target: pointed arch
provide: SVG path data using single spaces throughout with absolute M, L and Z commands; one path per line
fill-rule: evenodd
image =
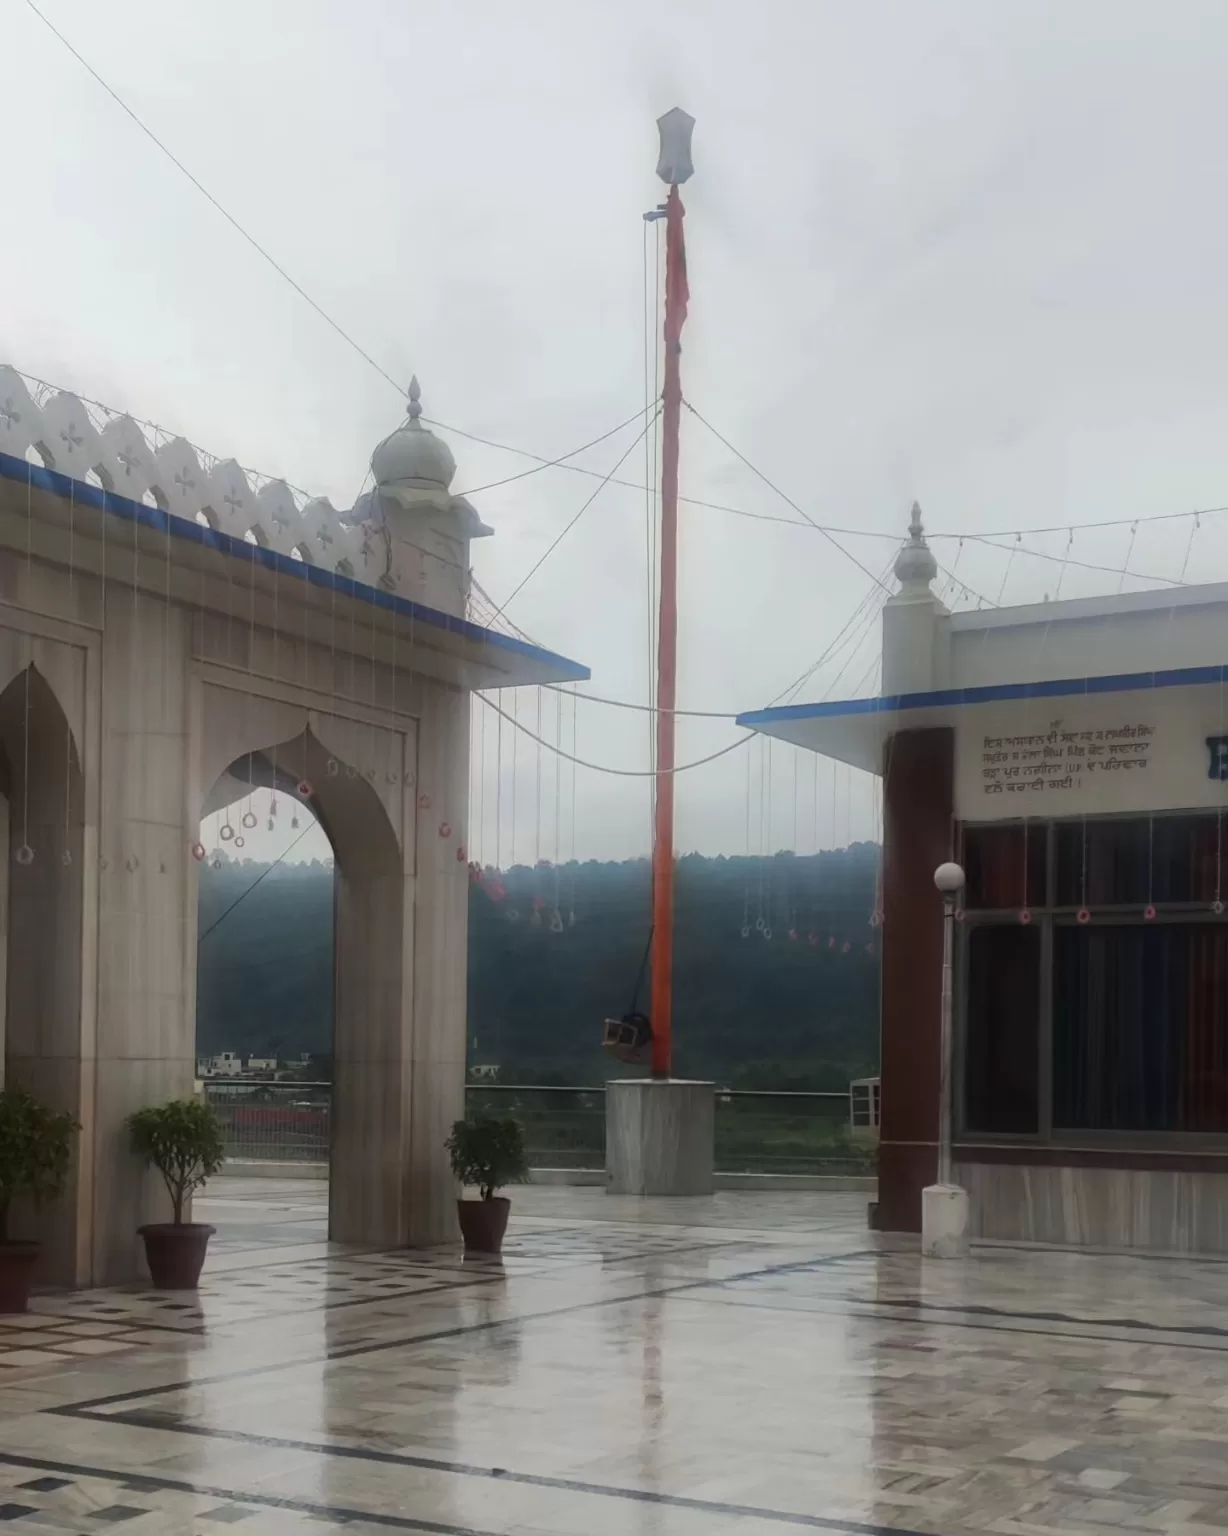
M 409 1135 L 413 953 L 413 912 L 404 842 L 405 797 L 413 794 L 411 755 L 403 732 L 301 710 L 263 701 L 256 717 L 265 726 L 303 722 L 293 734 L 269 733 L 255 743 L 241 693 L 209 688 L 219 696 L 205 712 L 216 728 L 203 733 L 209 767 L 202 774 L 201 806 L 213 810 L 263 781 L 303 800 L 324 829 L 334 852 L 333 1079 L 332 1145 L 330 1151 L 330 1237 L 340 1241 L 402 1244 L 409 1237 Z

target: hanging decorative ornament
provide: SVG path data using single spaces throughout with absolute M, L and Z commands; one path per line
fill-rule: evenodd
M 399 782 L 400 776 L 394 771 L 389 771 L 386 776 L 386 781 L 390 786 L 394 786 Z
M 135 873 L 140 867 L 140 861 L 138 857 L 134 856 L 130 856 L 125 861 L 125 866 L 129 873 Z
M 817 947 L 819 942 L 819 937 L 818 933 L 812 931 L 808 936 L 808 943 L 810 947 Z
M 1225 905 L 1222 900 L 1216 899 L 1211 905 L 1212 912 L 1216 915 L 1222 915 L 1225 909 Z
M 875 952 L 875 945 L 873 941 L 870 941 L 865 944 L 865 953 L 872 956 Z
M 874 928 L 881 927 L 883 920 L 883 915 L 880 909 L 875 909 L 870 916 L 870 926 Z
M 750 924 L 743 924 L 740 931 L 742 939 L 748 939 L 751 932 Z
M 1032 922 L 1032 913 L 1030 908 L 1024 906 L 1019 913 L 1019 921 L 1021 925 L 1026 926 Z
M 467 852 L 464 844 L 458 844 L 455 853 L 456 860 L 460 863 L 467 863 Z
M 557 906 L 552 913 L 550 924 L 550 931 L 557 934 L 564 931 L 564 925 L 562 916 Z
M 790 942 L 796 942 L 798 938 L 798 933 L 795 927 L 788 930 L 788 938 Z
M 851 943 L 849 940 L 845 940 L 842 947 L 841 953 L 848 955 L 851 951 Z
M 755 925 L 755 930 L 761 933 L 765 930 L 765 920 L 761 915 L 756 918 Z
M 66 868 L 72 866 L 72 855 L 70 849 L 65 848 L 61 856 L 61 865 Z
M 441 838 L 446 839 L 450 837 L 452 832 L 452 828 L 449 822 L 445 821 L 440 823 L 438 833 Z
M 311 798 L 313 791 L 311 783 L 305 778 L 300 780 L 297 786 L 297 792 L 300 797 L 305 800 Z
M 506 920 L 513 924 L 518 923 L 520 915 L 518 909 L 514 907 L 509 907 L 506 912 Z
M 1077 913 L 1077 921 L 1081 924 L 1085 925 L 1090 922 L 1091 912 L 1085 907 L 1081 907 Z
M 266 830 L 271 833 L 275 830 L 275 824 L 273 818 L 270 816 L 267 821 Z
M 1154 921 L 1157 915 L 1155 906 L 1149 903 L 1144 909 L 1143 916 L 1145 921 Z
M 245 838 L 240 834 L 234 838 L 234 845 L 236 849 L 242 849 L 245 845 Z
M 425 810 L 430 808 L 431 804 L 430 796 L 424 792 L 418 796 L 418 803 L 419 809 Z
M 763 937 L 765 941 L 769 941 L 772 939 L 773 931 L 770 925 L 765 924 L 762 931 Z
M 27 843 L 23 843 L 17 850 L 15 856 L 16 862 L 20 865 L 27 867 L 31 865 L 34 861 L 35 854 L 31 846 Z
M 235 830 L 228 822 L 219 829 L 219 836 L 222 841 L 231 841 L 235 836 Z
M 290 825 L 292 830 L 298 830 L 300 825 L 297 813 L 291 815 L 292 816 Z
M 338 761 L 334 758 L 329 758 L 326 767 L 326 772 L 329 777 L 338 777 L 340 768 Z
M 215 870 L 220 870 L 222 866 L 222 862 L 220 856 L 216 856 L 211 863 L 211 867 Z
M 359 771 L 355 766 L 346 764 L 346 777 L 352 780 L 358 777 Z
M 241 819 L 241 823 L 244 828 L 250 830 L 255 828 L 257 824 L 257 818 L 254 812 L 250 809 L 243 814 Z
M 834 935 L 830 935 L 828 939 L 828 950 L 834 950 L 836 946 L 836 940 Z

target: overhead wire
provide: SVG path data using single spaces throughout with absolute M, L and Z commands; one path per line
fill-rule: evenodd
M 197 942 L 198 946 L 218 928 L 221 924 L 262 882 L 279 865 L 287 858 L 289 854 L 318 823 L 310 819 L 300 832 L 280 855 L 267 866 L 251 883 L 219 916 L 200 936 Z
M 27 7 L 57 39 L 135 125 L 186 178 L 230 225 L 354 352 L 372 367 L 402 395 L 405 390 L 302 286 L 286 269 L 226 208 L 143 120 L 50 19 L 33 0 L 24 0 Z
M 689 401 L 684 399 L 683 404 L 692 415 L 758 478 L 813 527 L 825 536 L 833 546 L 875 582 L 879 582 L 879 578 L 856 556 L 842 546 L 830 531 L 818 523 L 710 423 Z
M 401 395 L 405 389 L 226 207 L 159 136 L 33 0 L 23 0 L 29 10 L 36 17 L 136 127 L 189 182 L 278 276 L 362 359 Z M 755 474 L 797 513 L 801 521 L 681 496 L 679 501 L 754 519 L 809 527 L 822 534 L 869 576 L 869 569 L 837 541 L 834 535 L 896 539 L 896 535 L 863 528 L 839 528 L 819 523 L 768 478 L 705 419 L 688 401 L 687 409 Z M 566 455 L 552 459 L 443 423 L 431 422 L 442 429 L 502 451 L 513 452 L 535 460 L 539 469 L 562 468 L 599 478 L 602 485 L 613 483 L 643 491 L 649 488 L 629 483 L 566 461 L 620 431 L 640 414 L 639 410 L 624 423 Z M 1136 525 L 1180 519 L 1192 514 L 1187 511 L 1025 529 L 1030 534 Z M 995 548 L 994 539 L 1013 536 L 1019 530 L 1011 529 L 975 534 L 936 532 L 930 538 L 970 538 Z M 1158 581 L 1168 585 L 1182 584 L 1172 578 L 1127 570 L 1123 573 L 1137 579 Z M 474 488 L 469 494 L 519 480 L 534 470 Z M 1065 562 L 1120 575 L 1109 567 L 1071 559 Z M 1198 515 L 1210 516 L 1228 511 L 1228 505 L 1197 509 Z M 1040 551 L 1024 550 L 1040 558 L 1059 560 Z M 964 589 L 978 596 L 965 582 Z
M 244 240 L 308 305 L 361 359 L 403 396 L 404 387 L 323 307 L 246 227 L 219 200 L 130 105 L 33 0 L 23 0 L 29 10 L 59 42 L 117 106 Z M 803 522 L 685 497 L 681 501 L 763 521 L 783 522 L 795 526 L 809 526 L 827 536 L 846 556 L 861 565 L 852 554 L 837 543 L 833 536 L 896 538 L 891 534 L 867 529 L 831 528 L 818 522 L 779 489 L 711 426 L 689 402 L 685 402 L 691 412 L 761 479 L 798 513 Z M 604 485 L 614 478 L 567 462 L 585 448 L 553 460 L 443 423 L 431 421 L 445 430 L 497 449 L 536 459 L 539 469 L 558 467 L 601 478 Z M 1095 521 L 1027 530 L 1031 533 L 1061 532 L 1068 528 L 1098 528 L 1164 521 L 1191 515 L 1185 512 Z M 977 537 L 982 543 L 1017 532 L 1013 530 L 994 530 L 982 535 L 934 533 L 930 537 Z M 470 494 L 525 477 L 518 474 L 465 493 Z M 1228 506 L 1198 509 L 1200 516 L 1228 512 Z M 1127 572 L 1130 576 L 1172 583 L 1172 579 Z M 621 426 L 585 445 L 590 447 L 621 430 Z M 647 488 L 628 482 L 612 482 L 639 490 Z
M 462 497 L 467 497 L 510 484 L 552 468 L 569 467 L 567 461 L 616 435 L 634 422 L 647 415 L 652 405 L 646 405 L 639 408 L 616 426 L 563 455 L 551 460 L 546 460 L 525 471 L 491 482 L 468 488 L 455 494 Z
M 527 735 L 540 746 L 551 751 L 564 761 L 571 762 L 594 771 L 617 777 L 636 778 L 655 777 L 658 770 L 654 768 L 642 770 L 617 768 L 593 762 L 566 751 L 560 746 L 553 744 L 512 717 L 485 694 L 479 693 L 479 697 L 485 705 Z M 684 764 L 677 765 L 669 772 L 676 774 L 705 765 L 727 755 L 753 739 L 759 733 L 749 730 L 743 737 L 703 757 Z
M 492 620 L 500 618 L 505 609 L 518 595 L 529 581 L 549 558 L 565 537 L 583 516 L 609 482 L 614 472 L 636 448 L 651 426 L 654 418 L 646 421 L 636 437 L 620 456 L 610 471 L 542 554 L 496 611 Z
M 1159 582 L 1174 586 L 1185 585 L 1181 579 L 1131 570 L 1128 566 L 1114 567 L 1078 559 L 1068 555 L 1056 555 L 1029 547 L 1021 541 L 1035 533 L 1059 531 L 1068 534 L 1078 530 L 1079 524 L 1057 530 L 1023 530 L 1012 535 L 1016 542 L 1013 546 L 995 541 L 1003 535 L 962 534 L 959 538 L 1005 552 L 1017 553 L 1064 565 L 1072 565 L 1117 576 L 1128 576 L 1135 579 Z M 949 534 L 927 534 L 927 539 L 942 540 L 957 537 Z M 1083 526 L 1117 526 L 1108 524 Z M 1190 513 L 1183 513 L 1182 517 L 1190 517 Z

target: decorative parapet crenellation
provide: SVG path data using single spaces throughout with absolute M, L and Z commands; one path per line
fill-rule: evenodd
M 233 459 L 218 459 L 183 438 L 0 364 L 0 453 L 23 459 L 191 522 L 206 524 L 228 535 L 463 616 L 469 592 L 468 537 L 486 530 L 464 498 L 444 496 L 445 505 L 421 509 L 430 515 L 408 521 L 380 490 L 363 494 L 353 508 L 339 512 L 326 497 L 313 497 L 286 482 L 245 469 Z

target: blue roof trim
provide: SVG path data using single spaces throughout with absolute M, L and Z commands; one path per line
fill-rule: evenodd
M 1196 685 L 1221 684 L 1228 680 L 1228 664 L 1137 673 L 981 686 L 850 700 L 786 706 L 739 714 L 735 723 L 750 730 L 794 721 L 868 716 L 941 707 L 960 707 L 995 702 L 1037 700 Z
M 264 567 L 368 603 L 392 613 L 513 655 L 559 669 L 569 681 L 587 681 L 592 672 L 577 662 L 519 640 L 337 573 L 171 514 L 4 453 L 0 452 L 0 479 L 14 480 L 66 498 L 71 494 L 77 503 L 143 526 Z

